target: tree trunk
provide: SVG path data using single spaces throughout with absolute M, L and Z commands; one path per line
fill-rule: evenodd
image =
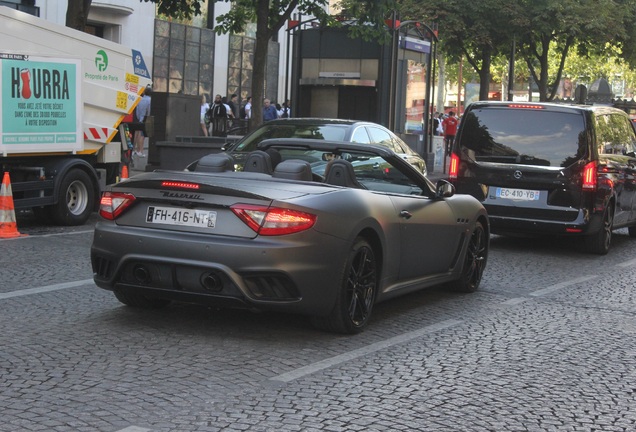
M 550 99 L 548 97 L 549 91 L 549 87 L 548 83 L 549 75 L 548 53 L 551 39 L 551 35 L 543 35 L 541 40 L 542 50 L 539 58 L 540 70 L 538 86 L 539 88 L 540 102 L 546 102 Z
M 445 57 L 441 50 L 438 50 L 438 82 L 437 84 L 438 88 L 437 90 L 436 105 L 435 109 L 439 112 L 443 112 L 445 107 L 446 90 L 445 65 Z
M 488 100 L 491 77 L 491 73 L 492 51 L 489 47 L 482 50 L 482 66 L 479 71 L 480 81 L 479 100 Z
M 252 77 L 252 116 L 250 122 L 250 129 L 252 130 L 259 126 L 263 123 L 262 116 L 264 95 L 265 75 L 267 57 L 269 40 L 271 36 L 268 26 L 269 4 L 269 0 L 258 0 L 257 13 L 257 19 L 256 40 L 254 54 L 254 59 Z
M 85 31 L 86 26 L 90 7 L 93 0 L 68 0 L 68 3 L 66 17 L 66 26 L 72 28 L 82 31 Z

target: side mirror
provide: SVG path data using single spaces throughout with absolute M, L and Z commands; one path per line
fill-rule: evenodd
M 436 198 L 445 198 L 452 197 L 455 193 L 455 188 L 453 184 L 443 179 L 439 179 L 436 185 Z

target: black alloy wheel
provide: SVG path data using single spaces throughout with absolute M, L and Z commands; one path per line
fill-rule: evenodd
M 365 239 L 358 238 L 354 243 L 344 268 L 342 285 L 334 306 L 330 314 L 325 317 L 315 317 L 311 320 L 315 326 L 322 329 L 338 333 L 351 334 L 359 333 L 366 325 L 371 315 L 376 295 L 378 279 L 378 266 L 373 249 Z
M 462 270 L 460 278 L 451 283 L 451 287 L 455 290 L 460 292 L 471 293 L 476 291 L 480 284 L 487 261 L 489 242 L 482 222 L 477 222 L 470 237 L 466 252 Z
M 609 251 L 611 243 L 613 226 L 613 218 L 614 214 L 611 202 L 606 209 L 603 216 L 603 223 L 601 228 L 595 233 L 584 238 L 587 251 L 594 254 L 603 255 L 607 254 Z

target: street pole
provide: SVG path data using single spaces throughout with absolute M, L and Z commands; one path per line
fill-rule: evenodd
M 388 129 L 392 131 L 395 129 L 396 94 L 397 80 L 398 42 L 399 44 L 399 25 L 397 19 L 397 13 L 394 9 L 392 16 L 391 28 L 392 32 L 391 51 L 390 81 L 389 96 Z
M 288 27 L 286 33 L 287 33 L 286 42 L 286 47 L 285 80 L 285 91 L 284 102 L 286 103 L 288 99 L 289 78 L 290 68 L 290 47 L 291 33 L 292 29 L 290 26 L 291 22 L 288 20 Z
M 463 56 L 460 56 L 459 62 L 458 81 L 457 103 L 457 115 L 459 118 L 461 111 L 461 99 L 463 79 L 462 72 L 463 74 Z
M 433 38 L 431 36 L 431 45 L 433 45 L 429 51 L 428 57 L 426 87 L 426 101 L 424 109 L 424 151 L 422 156 L 426 158 L 430 152 L 429 147 L 432 140 L 432 129 L 431 127 L 432 123 L 430 114 L 432 101 L 434 97 L 434 91 L 432 88 L 432 76 L 434 73 L 434 50 L 437 45 L 433 42 Z
M 431 94 L 427 108 L 427 112 L 429 117 L 434 110 L 431 109 L 435 95 L 435 86 L 432 85 L 432 81 L 435 76 L 436 72 L 436 66 L 437 54 L 436 56 L 437 44 L 431 39 L 433 46 L 433 53 L 431 57 L 432 69 L 429 83 Z M 432 118 L 427 121 L 429 122 L 428 129 L 428 154 L 431 154 L 433 151 L 432 143 L 433 145 L 433 139 L 435 132 L 432 127 L 433 123 Z
M 507 101 L 513 101 L 514 74 L 514 70 L 516 43 L 515 36 L 513 36 L 512 46 L 511 51 L 509 63 L 508 92 L 508 96 Z

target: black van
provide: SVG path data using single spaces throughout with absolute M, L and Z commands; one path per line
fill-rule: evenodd
M 463 115 L 451 156 L 449 178 L 455 185 L 457 192 L 470 194 L 480 200 L 488 210 L 492 232 L 503 234 L 550 234 L 583 236 L 588 252 L 606 255 L 610 246 L 613 229 L 628 227 L 630 237 L 636 237 L 636 135 L 630 119 L 623 111 L 605 106 L 565 105 L 550 103 L 478 102 L 470 105 Z

